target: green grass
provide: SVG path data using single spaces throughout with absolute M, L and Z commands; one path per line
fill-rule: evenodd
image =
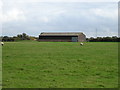
M 118 43 L 106 42 L 100 42 L 94 43 L 96 42 L 89 43 L 91 42 L 85 43 L 85 45 L 80 47 L 79 43 L 71 42 L 6 42 L 2 49 L 3 57 L 3 88 L 117 88 L 118 86 Z

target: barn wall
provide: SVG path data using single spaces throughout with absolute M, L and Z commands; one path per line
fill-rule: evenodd
M 84 34 L 80 34 L 79 36 L 78 34 L 78 42 L 85 42 L 86 40 L 86 36 Z

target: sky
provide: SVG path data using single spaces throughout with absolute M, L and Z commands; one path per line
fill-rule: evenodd
M 0 27 L 2 31 L 3 32 L 1 32 L 3 36 L 15 36 L 18 34 L 25 33 L 31 36 L 37 36 L 42 32 L 82 32 L 88 37 L 94 37 L 99 36 L 97 37 L 110 36 L 118 36 L 118 0 L 0 0 Z

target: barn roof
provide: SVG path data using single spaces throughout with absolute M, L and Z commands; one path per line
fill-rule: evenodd
M 84 33 L 80 32 L 43 32 L 39 35 L 42 36 L 77 36 Z

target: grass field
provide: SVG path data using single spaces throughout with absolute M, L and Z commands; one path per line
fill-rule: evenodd
M 2 49 L 3 66 L 3 88 L 117 88 L 118 86 L 118 43 L 106 42 L 100 42 L 94 43 L 96 42 L 91 42 L 85 43 L 85 45 L 80 47 L 79 43 L 73 42 L 6 42 Z

